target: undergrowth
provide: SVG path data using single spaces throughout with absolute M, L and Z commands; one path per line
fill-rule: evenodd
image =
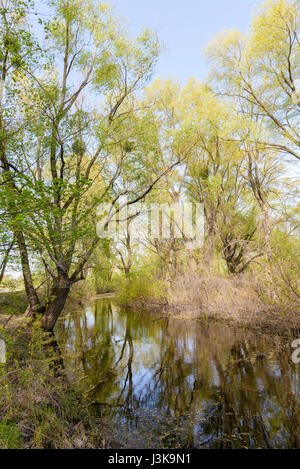
M 19 448 L 42 449 L 102 448 L 108 446 L 101 431 L 101 422 L 91 417 L 88 408 L 88 402 L 85 402 L 80 388 L 76 388 L 68 382 L 67 374 L 61 365 L 61 358 L 58 354 L 58 350 L 50 342 L 54 339 L 44 335 L 39 324 L 35 324 L 30 330 L 26 327 L 13 331 L 0 331 L 2 339 L 4 339 L 7 347 L 6 364 L 0 366 L 0 449 L 15 449 Z

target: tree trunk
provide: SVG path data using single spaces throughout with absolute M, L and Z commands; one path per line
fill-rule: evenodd
M 262 205 L 261 221 L 261 225 L 264 236 L 265 245 L 267 258 L 270 263 L 272 263 L 273 259 L 273 255 L 271 243 L 271 238 L 272 228 L 270 222 L 269 211 L 265 204 Z
M 273 263 L 273 254 L 271 242 L 272 227 L 270 221 L 269 212 L 268 208 L 266 204 L 262 204 L 261 211 L 261 228 L 264 235 L 264 243 L 267 260 L 268 261 L 266 265 L 265 273 L 269 284 L 269 291 L 271 299 L 275 302 L 279 302 L 279 296 L 276 286 L 276 275 Z
M 42 323 L 44 331 L 52 331 L 65 305 L 71 286 L 71 282 L 68 277 L 57 277 L 54 281 L 51 291 L 50 297 L 51 301 L 47 304 L 45 314 L 44 312 Z
M 31 272 L 29 261 L 27 248 L 23 233 L 20 231 L 16 231 L 14 234 L 16 238 L 21 260 L 22 270 L 24 282 L 25 289 L 27 297 L 29 304 L 31 315 L 40 308 L 40 302 L 38 296 L 34 287 Z
M 12 242 L 10 245 L 6 251 L 5 250 L 4 258 L 1 265 L 0 270 L 0 284 L 3 280 L 4 276 L 7 265 L 9 260 L 9 256 L 12 249 L 14 245 L 14 238 Z
M 22 231 L 17 228 L 12 228 L 13 233 L 17 243 L 20 255 L 23 276 L 25 289 L 27 297 L 29 304 L 29 308 L 30 314 L 34 314 L 35 310 L 36 312 L 40 306 L 40 302 L 38 296 L 34 287 L 31 272 L 29 260 L 28 252 L 24 235 Z M 5 145 L 4 140 L 2 137 L 0 140 L 0 162 L 1 160 L 2 173 L 8 175 L 8 180 L 7 182 L 8 186 L 18 194 L 15 184 L 10 175 L 10 168 L 8 160 L 5 151 Z M 0 109 L 0 128 L 2 134 L 5 135 L 5 126 L 3 120 L 2 112 Z M 16 205 L 14 200 L 10 205 L 14 212 L 16 210 Z M 12 221 L 14 221 L 12 216 Z
M 215 246 L 216 226 L 216 223 L 214 213 L 213 213 L 206 217 L 206 239 L 204 245 L 204 264 L 209 273 L 213 262 Z

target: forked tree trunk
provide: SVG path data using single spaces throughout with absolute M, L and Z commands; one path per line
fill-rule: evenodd
M 16 239 L 21 260 L 22 271 L 23 275 L 25 289 L 29 305 L 26 312 L 30 315 L 34 315 L 34 312 L 40 308 L 40 302 L 38 296 L 34 287 L 33 282 L 30 266 L 27 248 L 23 233 L 20 231 L 15 231 L 14 235 Z
M 50 302 L 47 304 L 46 309 L 43 315 L 42 324 L 44 331 L 52 331 L 65 305 L 71 286 L 71 282 L 68 277 L 59 277 L 55 279 L 55 280 L 51 290 L 50 297 Z

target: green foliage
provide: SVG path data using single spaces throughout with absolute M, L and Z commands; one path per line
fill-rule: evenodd
M 86 287 L 96 293 L 113 290 L 118 282 L 124 298 L 160 296 L 161 279 L 170 281 L 186 269 L 191 257 L 183 252 L 185 239 L 149 239 L 148 233 L 135 226 L 134 234 L 128 231 L 125 243 L 100 240 L 96 230 L 99 204 L 112 204 L 111 211 L 107 210 L 103 226 L 120 216 L 118 202 L 125 194 L 133 211 L 137 202 L 162 204 L 188 200 L 204 204 L 205 226 L 205 241 L 203 249 L 193 257 L 197 272 L 215 270 L 226 262 L 229 274 L 238 274 L 250 268 L 262 271 L 270 285 L 281 278 L 296 296 L 298 264 L 271 237 L 278 223 L 285 237 L 284 246 L 292 244 L 291 229 L 300 213 L 296 210 L 285 213 L 284 198 L 295 209 L 297 185 L 290 180 L 284 156 L 290 155 L 299 159 L 298 104 L 296 81 L 299 71 L 299 7 L 295 0 L 267 0 L 254 17 L 250 33 L 244 36 L 237 31 L 222 32 L 207 50 L 212 66 L 211 74 L 203 84 L 192 78 L 183 87 L 176 79 L 158 80 L 148 86 L 161 49 L 156 35 L 146 29 L 132 39 L 109 4 L 91 0 L 49 0 L 50 14 L 45 18 L 37 12 L 38 31 L 28 14 L 35 6 L 31 0 L 11 1 L 15 11 L 2 7 L 0 18 L 0 60 L 6 97 L 0 93 L 0 155 L 2 171 L 0 178 L 0 240 L 5 248 L 13 241 L 15 249 L 9 255 L 11 264 L 21 261 L 28 301 L 33 309 L 45 312 L 44 319 L 55 303 L 58 286 L 68 284 L 66 289 L 86 278 Z M 35 289 L 40 280 L 47 282 L 47 295 L 41 294 Z M 272 272 L 272 260 L 276 260 L 278 272 Z M 66 298 L 56 303 L 62 308 Z M 151 271 L 145 266 L 154 263 Z
M 278 283 L 281 290 L 281 295 L 289 298 L 293 295 L 295 300 L 300 300 L 300 286 L 299 282 L 300 264 L 300 240 L 296 237 L 290 236 L 285 232 L 276 230 L 273 235 L 272 242 L 274 257 L 274 262 L 277 269 Z
M 51 449 L 85 447 L 102 447 L 102 438 L 96 430 L 97 423 L 93 422 L 87 409 L 88 401 L 83 401 L 81 385 L 69 384 L 64 371 L 59 365 L 61 359 L 54 343 L 43 332 L 39 321 L 33 325 L 33 329 L 23 328 L 2 333 L 7 346 L 7 362 L 5 366 L 0 368 L 0 448 L 6 448 L 10 449 L 21 448 Z
M 0 293 L 0 314 L 14 314 L 16 315 L 24 313 L 28 304 L 27 302 L 26 295 L 24 291 L 14 292 L 15 284 L 14 282 L 14 288 L 8 292 Z M 4 281 L 4 286 L 6 285 Z
M 284 316 L 290 311 L 298 313 L 300 296 L 299 193 L 297 183 L 291 179 L 286 156 L 300 160 L 299 125 L 300 97 L 296 82 L 299 76 L 300 12 L 298 0 L 267 0 L 256 12 L 248 35 L 233 31 L 221 33 L 206 50 L 213 69 L 204 84 L 192 78 L 183 87 L 176 79 L 158 80 L 148 86 L 161 50 L 157 37 L 146 28 L 132 40 L 110 5 L 96 0 L 48 0 L 49 15 L 35 14 L 38 28 L 30 16 L 36 6 L 32 0 L 12 0 L 0 7 L 0 203 L 1 287 L 10 291 L 18 282 L 4 275 L 6 266 L 22 269 L 26 293 L 6 291 L 0 294 L 0 312 L 13 315 L 24 312 L 29 302 L 35 321 L 27 330 L 28 322 L 13 333 L 0 329 L 7 345 L 7 365 L 0 367 L 0 448 L 18 448 L 25 445 L 36 448 L 77 447 L 76 438 L 83 438 L 87 447 L 95 442 L 95 432 L 90 429 L 90 416 L 84 412 L 80 387 L 71 388 L 58 365 L 61 359 L 52 337 L 43 333 L 43 329 L 52 330 L 55 324 L 46 321 L 59 317 L 72 286 L 74 296 L 115 291 L 121 304 L 157 301 L 164 305 L 171 295 L 178 303 L 193 304 L 206 319 L 209 310 L 227 308 L 232 319 L 234 310 L 275 311 Z M 138 216 L 145 213 L 146 204 L 174 204 L 180 201 L 200 203 L 204 205 L 205 245 L 194 253 L 185 251 L 185 238 L 169 237 L 150 238 L 148 227 L 141 227 Z M 101 214 L 100 204 L 106 205 L 103 233 L 112 219 L 121 222 L 120 200 L 125 195 L 132 212 L 125 222 L 125 239 L 101 239 L 95 228 Z M 107 357 L 105 366 L 112 376 L 114 363 Z M 100 342 L 96 350 L 98 357 L 106 350 Z M 91 371 L 99 377 L 99 366 Z M 42 291 L 36 287 L 45 282 Z
M 166 297 L 167 293 L 167 286 L 165 282 L 158 280 L 153 267 L 141 267 L 131 272 L 128 277 L 120 276 L 114 278 L 114 285 L 116 286 L 116 290 L 118 294 L 118 301 L 121 304 L 129 304 L 135 301 L 142 300 L 160 299 Z
M 3 421 L 1 422 L 0 423 L 0 448 L 5 449 L 20 449 L 22 440 L 22 434 L 20 428 L 17 427 L 15 422 L 9 421 Z

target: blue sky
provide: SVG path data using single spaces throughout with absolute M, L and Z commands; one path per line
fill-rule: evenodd
M 205 77 L 207 70 L 207 65 L 201 53 L 203 49 L 216 34 L 222 30 L 235 28 L 246 32 L 251 22 L 251 18 L 256 6 L 260 4 L 260 0 L 125 0 L 112 0 L 112 3 L 119 14 L 126 19 L 132 32 L 137 33 L 144 25 L 157 32 L 160 40 L 165 46 L 166 51 L 161 57 L 156 70 L 156 76 L 171 77 L 177 77 L 184 83 L 191 75 L 201 80 Z

